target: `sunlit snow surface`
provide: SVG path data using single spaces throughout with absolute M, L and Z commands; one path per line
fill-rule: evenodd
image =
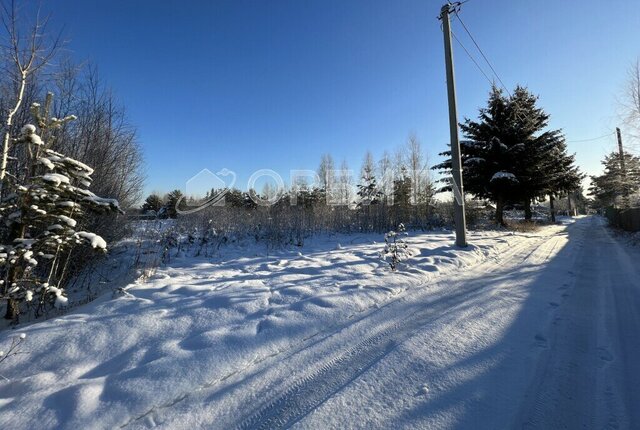
M 537 417 L 535 398 L 541 390 L 531 388 L 540 362 L 548 353 L 576 286 L 577 262 L 589 235 L 605 229 L 597 218 L 585 218 L 530 233 L 471 232 L 469 249 L 453 248 L 453 234 L 448 231 L 409 235 L 412 258 L 394 274 L 378 255 L 383 248 L 378 235 L 323 236 L 302 248 L 266 253 L 263 246 L 231 247 L 217 259 L 178 257 L 147 280 L 129 286 L 126 294 L 116 298 L 106 295 L 61 317 L 20 327 L 27 335 L 24 353 L 2 362 L 0 372 L 10 380 L 0 382 L 0 427 L 13 429 L 142 428 L 273 428 L 295 426 L 302 428 L 503 428 L 544 423 L 544 417 Z M 630 416 L 612 394 L 610 411 L 592 405 L 595 423 L 609 422 L 611 414 L 622 425 Z M 594 381 L 605 376 L 607 361 L 594 360 Z M 592 350 L 605 351 L 612 360 L 616 349 L 601 342 Z M 8 342 L 15 332 L 0 331 L 0 343 Z

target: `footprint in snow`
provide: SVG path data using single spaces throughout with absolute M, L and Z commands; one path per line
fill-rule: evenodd
M 539 347 L 546 348 L 548 344 L 547 341 L 546 337 L 541 334 L 536 334 L 534 338 L 535 342 L 535 345 Z
M 604 348 L 605 347 L 601 347 L 599 348 L 598 349 L 598 355 L 601 360 L 606 361 L 611 361 L 613 360 L 613 356 L 608 349 Z

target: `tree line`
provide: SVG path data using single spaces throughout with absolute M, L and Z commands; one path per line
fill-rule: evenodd
M 297 242 L 312 233 L 321 231 L 354 232 L 382 232 L 395 228 L 402 222 L 409 228 L 424 229 L 449 222 L 449 204 L 435 200 L 436 189 L 422 144 L 415 135 L 410 135 L 406 143 L 393 153 L 386 152 L 376 161 L 370 151 L 365 154 L 357 178 L 353 178 L 345 161 L 337 166 L 332 155 L 326 154 L 322 155 L 314 181 L 303 177 L 295 179 L 273 204 L 262 204 L 280 191 L 268 182 L 261 191 L 251 189 L 244 191 L 233 189 L 226 192 L 223 206 L 213 206 L 189 217 L 205 219 L 220 230 L 233 230 L 226 220 L 238 225 L 238 232 L 254 228 L 293 232 L 291 242 Z M 185 208 L 199 204 L 177 189 L 163 196 L 155 193 L 148 196 L 142 206 L 144 212 L 152 211 L 166 217 L 178 217 L 181 204 Z M 204 200 L 222 191 L 213 189 Z

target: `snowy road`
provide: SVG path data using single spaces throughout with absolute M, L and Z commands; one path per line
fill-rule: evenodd
M 601 218 L 592 217 L 542 229 L 534 234 L 472 234 L 476 247 L 465 252 L 451 251 L 450 236 L 433 234 L 414 238 L 415 255 L 404 273 L 390 274 L 375 262 L 376 250 L 366 243 L 292 257 L 241 259 L 218 266 L 205 262 L 168 268 L 146 284 L 131 289 L 128 297 L 91 304 L 91 311 L 73 313 L 58 320 L 35 324 L 25 329 L 34 349 L 6 370 L 13 380 L 0 388 L 0 427 L 28 429 L 37 418 L 41 428 L 273 429 L 278 428 L 320 429 L 371 428 L 477 429 L 640 428 L 640 272 L 640 250 L 613 236 Z
M 572 270 L 576 277 L 575 286 L 563 302 L 564 307 L 549 341 L 548 350 L 543 353 L 538 363 L 534 380 L 528 391 L 521 417 L 527 428 L 640 428 L 640 306 L 640 261 L 638 254 L 629 254 L 600 222 L 592 220 L 586 233 L 585 245 L 579 249 Z

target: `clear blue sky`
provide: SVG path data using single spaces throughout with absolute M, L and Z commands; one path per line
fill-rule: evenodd
M 270 168 L 287 177 L 290 169 L 316 169 L 322 153 L 331 153 L 338 163 L 345 157 L 353 169 L 358 169 L 363 155 L 368 148 L 377 156 L 402 144 L 413 131 L 427 148 L 432 164 L 440 160 L 437 154 L 447 147 L 448 131 L 442 37 L 437 17 L 442 1 L 426 0 L 373 1 L 337 0 L 204 1 L 144 0 L 76 1 L 66 0 L 45 4 L 54 10 L 53 27 L 64 24 L 74 57 L 93 61 L 127 108 L 130 119 L 138 128 L 147 164 L 147 191 L 183 188 L 186 181 L 205 167 L 215 172 L 225 167 L 237 172 L 241 186 L 255 169 Z M 552 116 L 552 127 L 564 129 L 569 141 L 601 136 L 617 126 L 615 99 L 625 80 L 626 69 L 640 54 L 640 0 L 525 1 L 505 0 L 470 0 L 462 8 L 462 17 L 509 88 L 522 83 L 539 95 L 541 104 Z M 484 104 L 490 86 L 458 46 L 454 44 L 460 117 L 476 115 L 477 108 Z M 615 147 L 612 138 L 568 145 L 586 172 L 597 173 L 602 155 Z M 469 49 L 473 47 L 456 21 L 452 27 Z

